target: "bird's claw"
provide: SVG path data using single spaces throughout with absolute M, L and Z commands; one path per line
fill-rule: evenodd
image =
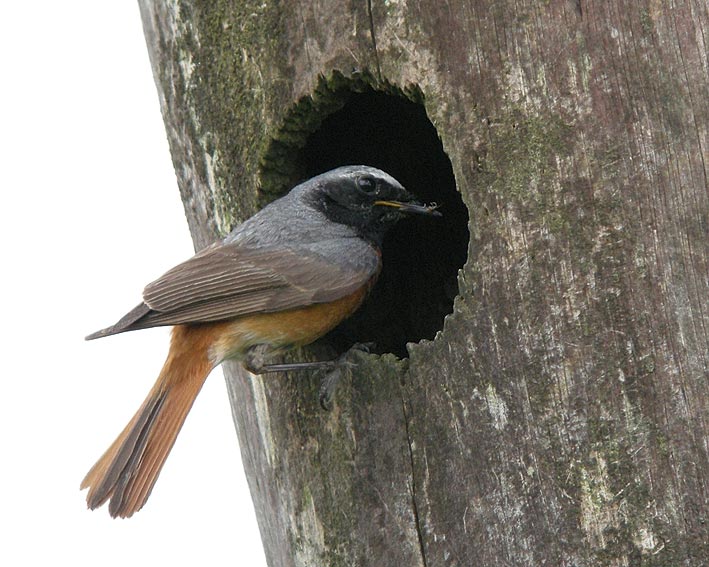
M 320 405 L 324 410 L 329 411 L 332 409 L 332 401 L 344 370 L 354 368 L 357 363 L 352 359 L 354 353 L 361 352 L 367 354 L 375 347 L 373 342 L 355 343 L 344 353 L 339 357 L 333 361 L 333 365 L 331 369 L 327 370 L 321 381 L 319 392 L 319 401 Z

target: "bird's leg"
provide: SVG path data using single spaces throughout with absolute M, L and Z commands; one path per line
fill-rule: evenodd
M 264 344 L 259 344 L 253 346 L 248 349 L 243 360 L 244 367 L 250 372 L 254 374 L 262 374 L 274 372 L 313 370 L 332 367 L 338 359 L 325 361 L 309 361 L 286 363 L 270 364 L 266 362 L 267 358 L 275 352 L 270 345 Z
M 373 343 L 356 343 L 340 356 L 332 360 L 320 361 L 267 364 L 265 359 L 274 352 L 269 345 L 261 344 L 249 348 L 243 361 L 244 366 L 248 371 L 258 375 L 273 372 L 281 372 L 311 370 L 327 370 L 321 381 L 319 393 L 319 401 L 322 408 L 329 411 L 332 406 L 332 400 L 345 368 L 351 367 L 355 365 L 351 359 L 353 353 L 358 351 L 368 353 L 373 346 Z

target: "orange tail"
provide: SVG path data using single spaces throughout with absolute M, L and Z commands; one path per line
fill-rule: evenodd
M 214 325 L 196 326 L 174 326 L 170 350 L 167 359 L 155 384 L 140 408 L 119 436 L 83 479 L 81 489 L 88 488 L 87 503 L 89 508 L 95 509 L 110 499 L 109 512 L 112 517 L 130 517 L 145 504 L 190 409 L 213 365 L 209 357 L 209 348 L 218 329 Z

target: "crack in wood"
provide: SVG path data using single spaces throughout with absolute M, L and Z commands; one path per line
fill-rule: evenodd
M 370 32 L 376 65 L 377 71 L 377 77 L 380 82 L 382 80 L 380 64 L 376 38 L 373 17 L 371 0 L 367 0 L 367 10 L 369 21 L 370 28 Z
M 412 441 L 410 430 L 410 421 L 409 412 L 407 412 L 406 403 L 403 390 L 402 391 L 402 411 L 404 419 L 404 423 L 407 445 L 409 456 L 411 476 L 411 496 L 412 510 L 414 517 L 414 523 L 417 535 L 422 563 L 424 567 L 428 567 L 426 556 L 424 538 L 417 503 L 417 490 L 414 467 L 414 459 Z

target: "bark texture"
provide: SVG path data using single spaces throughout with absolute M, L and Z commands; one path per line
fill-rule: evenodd
M 374 89 L 418 89 L 452 163 L 457 185 L 470 214 L 468 260 L 459 275 L 455 308 L 434 340 L 409 345 L 409 359 L 364 354 L 328 414 L 317 407 L 317 379 L 305 376 L 256 378 L 229 367 L 228 380 L 237 431 L 270 566 L 483 566 L 706 565 L 709 554 L 709 187 L 707 173 L 709 138 L 709 13 L 705 0 L 576 1 L 498 0 L 329 0 L 139 1 L 179 184 L 196 247 L 200 248 L 255 211 L 289 172 L 271 150 L 274 140 L 298 144 L 302 134 L 286 121 L 295 103 L 307 101 L 311 110 L 328 110 L 318 90 L 324 83 L 365 73 Z M 314 129 L 304 114 L 299 127 Z

